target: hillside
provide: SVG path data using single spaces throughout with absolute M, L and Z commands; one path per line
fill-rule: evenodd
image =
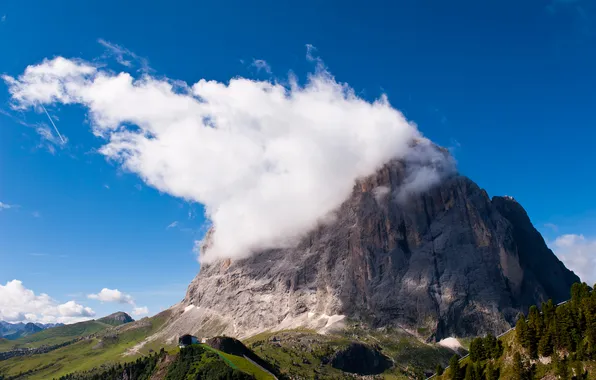
M 54 345 L 96 333 L 112 326 L 102 322 L 91 320 L 57 327 L 48 329 L 14 340 L 0 340 L 0 351 L 4 351 L 10 348 L 32 348 L 39 347 L 43 345 Z
M 308 379 L 316 375 L 320 378 L 352 378 L 351 372 L 356 373 L 382 374 L 388 378 L 406 379 L 417 371 L 430 372 L 436 363 L 447 364 L 452 352 L 446 348 L 422 342 L 405 331 L 392 329 L 370 330 L 355 325 L 342 332 L 322 335 L 310 330 L 293 330 L 263 333 L 246 340 L 239 350 L 237 343 L 230 345 L 215 338 L 207 341 L 221 358 L 229 361 L 239 370 L 252 373 L 255 363 L 278 374 L 278 378 L 290 377 Z M 89 337 L 46 353 L 36 354 L 0 361 L 0 373 L 9 378 L 25 375 L 29 379 L 46 379 L 74 373 L 95 373 L 102 368 L 120 365 L 153 355 L 164 347 L 171 362 L 178 349 L 174 344 L 168 344 L 164 341 L 153 341 L 139 344 L 162 328 L 163 324 L 170 316 L 166 312 L 157 316 L 116 327 L 110 327 Z M 353 368 L 345 363 L 358 362 L 360 367 Z M 352 355 L 357 355 L 358 360 L 351 360 Z M 229 337 L 224 342 L 235 341 Z M 170 365 L 162 364 L 162 370 Z
M 35 346 L 61 343 L 65 345 L 44 353 L 15 357 L 5 360 L 0 360 L 0 374 L 8 378 L 24 376 L 28 379 L 46 379 L 66 375 L 72 372 L 89 370 L 96 367 L 125 362 L 157 351 L 165 345 L 161 342 L 153 348 L 146 347 L 144 351 L 132 350 L 136 345 L 147 337 L 155 333 L 162 326 L 167 314 L 162 313 L 153 317 L 117 326 L 113 326 L 99 321 L 90 321 L 64 326 L 68 329 L 57 329 L 52 336 L 44 335 L 31 342 L 16 341 L 25 346 L 31 345 Z M 50 329 L 39 334 L 50 332 Z M 4 350 L 0 346 L 0 352 Z
M 459 362 L 454 356 L 448 369 L 441 375 L 433 377 L 438 379 L 489 380 L 500 378 L 509 379 L 561 379 L 565 380 L 596 379 L 596 291 L 583 284 L 575 283 L 571 290 L 571 300 L 555 307 L 551 300 L 542 304 L 540 308 L 534 306 L 530 309 L 528 317 L 521 315 L 514 329 L 499 338 L 501 350 L 495 350 L 495 341 L 488 338 L 477 338 L 470 343 L 470 355 Z

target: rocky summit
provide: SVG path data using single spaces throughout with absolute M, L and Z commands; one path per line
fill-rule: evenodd
M 102 318 L 98 319 L 98 321 L 115 326 L 116 326 L 132 322 L 134 322 L 134 319 L 124 312 L 116 312 Z
M 191 332 L 205 336 L 220 334 L 242 337 L 253 335 L 261 331 L 302 327 L 314 328 L 321 332 L 353 323 L 374 327 L 399 327 L 424 339 L 437 340 L 450 336 L 466 336 L 503 332 L 511 326 L 519 312 L 550 298 L 557 302 L 567 299 L 570 286 L 580 279 L 560 262 L 534 227 L 522 206 L 510 197 L 493 197 L 465 176 L 450 174 L 437 185 L 423 192 L 404 195 L 402 191 L 408 176 L 408 164 L 402 161 L 394 161 L 384 166 L 374 175 L 357 182 L 351 195 L 336 212 L 332 222 L 317 227 L 294 248 L 267 250 L 238 261 L 226 260 L 203 266 L 190 285 L 183 301 L 172 309 L 172 318 L 162 333 L 172 337 L 181 332 Z

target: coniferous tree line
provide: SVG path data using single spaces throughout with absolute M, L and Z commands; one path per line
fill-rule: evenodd
M 571 299 L 567 302 L 555 307 L 552 300 L 542 304 L 541 311 L 535 305 L 530 308 L 528 316 L 520 315 L 516 325 L 516 341 L 526 350 L 531 359 L 535 359 L 539 356 L 550 357 L 555 352 L 571 354 L 577 360 L 596 360 L 596 292 L 585 284 L 575 283 L 571 289 Z
M 539 357 L 551 359 L 551 367 L 557 379 L 568 380 L 580 380 L 589 378 L 583 362 L 596 360 L 596 291 L 584 283 L 575 283 L 571 289 L 571 299 L 556 306 L 551 300 L 543 302 L 540 309 L 536 305 L 530 308 L 527 316 L 521 314 L 517 321 L 515 331 L 515 343 L 522 348 L 514 353 L 510 365 L 512 365 L 512 375 L 515 380 L 530 380 L 535 378 L 537 369 L 536 362 Z M 501 370 L 496 360 L 504 353 L 502 342 L 491 335 L 483 338 L 476 338 L 470 343 L 469 362 L 465 365 L 459 362 L 458 356 L 454 355 L 449 364 L 447 375 L 450 380 L 487 380 L 499 379 Z M 442 375 L 443 367 L 437 366 L 437 374 Z
M 556 377 L 562 380 L 587 378 L 588 375 L 581 362 L 589 360 L 596 360 L 596 291 L 584 283 L 576 283 L 572 286 L 570 300 L 562 304 L 555 306 L 551 300 L 542 304 L 540 311 L 536 306 L 532 306 L 529 310 L 528 316 L 520 315 L 516 324 L 515 334 L 516 342 L 523 348 L 530 359 L 541 357 L 551 358 Z M 531 369 L 526 365 L 514 365 L 516 376 L 521 370 L 522 378 L 533 378 Z M 516 359 L 513 364 L 518 364 Z
M 475 338 L 470 344 L 469 358 L 470 362 L 463 367 L 459 361 L 461 359 L 455 354 L 449 362 L 449 380 L 495 380 L 499 379 L 500 373 L 498 366 L 493 362 L 501 357 L 504 349 L 501 341 L 494 336 L 490 334 L 482 338 Z M 437 367 L 437 374 L 441 375 L 443 372 L 443 368 Z

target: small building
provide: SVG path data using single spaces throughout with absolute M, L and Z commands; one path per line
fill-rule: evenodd
M 186 347 L 190 345 L 199 343 L 199 339 L 197 337 L 187 334 L 180 336 L 178 342 L 179 347 L 182 348 Z

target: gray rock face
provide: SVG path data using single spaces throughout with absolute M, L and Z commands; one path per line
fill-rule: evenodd
M 99 318 L 98 321 L 109 324 L 115 326 L 116 326 L 132 322 L 134 322 L 134 319 L 124 312 L 116 312 L 102 318 Z
M 467 177 L 453 175 L 423 194 L 395 197 L 407 175 L 405 163 L 396 161 L 385 166 L 374 175 L 356 183 L 351 197 L 338 210 L 332 223 L 319 226 L 292 249 L 269 250 L 238 261 L 227 260 L 204 266 L 189 286 L 186 296 L 174 314 L 188 330 L 222 333 L 238 336 L 247 336 L 266 329 L 294 327 L 298 325 L 323 328 L 345 316 L 373 327 L 398 326 L 428 338 L 439 339 L 452 335 L 463 336 L 502 332 L 510 326 L 519 312 L 550 298 L 557 302 L 567 299 L 571 285 L 580 279 L 561 263 L 549 249 L 521 206 L 513 199 L 506 197 L 490 197 Z

